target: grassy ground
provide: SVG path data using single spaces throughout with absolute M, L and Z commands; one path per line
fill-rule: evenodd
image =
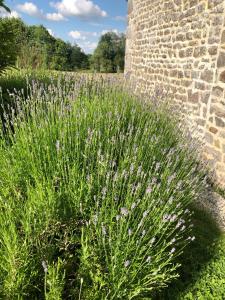
M 225 235 L 221 233 L 217 226 L 208 214 L 195 208 L 195 213 L 194 217 L 195 221 L 194 233 L 196 237 L 195 241 L 191 246 L 187 248 L 184 254 L 181 258 L 182 265 L 181 272 L 181 277 L 161 293 L 156 296 L 155 299 L 160 300 L 221 300 L 225 299 Z

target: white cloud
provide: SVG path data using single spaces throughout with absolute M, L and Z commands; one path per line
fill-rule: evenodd
M 109 32 L 113 32 L 117 34 L 117 36 L 120 32 L 119 33 L 118 29 L 105 29 L 107 30 L 102 30 L 101 35 L 103 35 Z
M 70 31 L 68 34 L 70 37 L 76 40 L 83 40 L 83 41 L 88 39 L 89 38 L 94 38 L 99 36 L 99 33 L 95 32 L 80 31 L 74 30 L 75 31 Z
M 51 30 L 53 29 L 47 28 L 47 30 L 52 37 L 55 37 L 55 33 Z
M 86 36 L 82 35 L 82 33 L 78 31 L 70 31 L 68 34 L 69 36 L 76 40 L 86 40 Z
M 0 17 L 3 18 L 20 18 L 20 16 L 18 12 L 14 10 L 10 12 L 10 13 L 5 10 L 4 8 L 0 7 Z
M 20 18 L 20 14 L 16 11 L 14 10 L 13 9 L 9 15 L 9 17 L 14 18 Z
M 93 53 L 93 52 L 96 48 L 98 44 L 97 42 L 85 41 L 86 42 L 79 43 L 79 45 L 85 53 Z
M 46 15 L 46 19 L 52 21 L 61 21 L 66 20 L 64 16 L 62 14 L 58 13 L 47 13 Z
M 82 18 L 87 18 L 106 17 L 107 13 L 98 6 L 91 1 L 89 0 L 63 0 L 60 2 L 55 2 L 57 3 L 52 2 L 50 3 L 52 7 L 56 8 L 60 14 L 61 13 L 64 16 L 76 16 Z
M 61 14 L 59 13 L 50 13 L 44 14 L 43 10 L 40 10 L 34 3 L 30 2 L 24 2 L 26 3 L 17 5 L 17 8 L 22 12 L 31 16 L 39 18 L 44 19 L 51 21 L 62 21 L 67 19 Z
M 30 2 L 24 2 L 26 3 L 17 5 L 18 9 L 22 12 L 27 14 L 31 16 L 42 18 L 44 17 L 43 11 L 38 8 L 34 3 Z
M 120 21 L 126 21 L 127 20 L 127 16 L 117 16 L 113 18 L 115 19 L 113 20 Z

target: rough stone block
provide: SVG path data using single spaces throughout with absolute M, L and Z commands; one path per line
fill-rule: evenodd
M 221 127 L 225 127 L 225 123 L 224 119 L 217 117 L 215 117 L 216 126 Z
M 210 83 L 211 82 L 213 81 L 214 72 L 211 70 L 204 70 L 201 74 L 201 79 L 205 81 Z
M 224 68 L 225 66 L 225 53 L 224 52 L 220 52 L 217 62 L 217 67 L 220 68 Z
M 216 134 L 218 131 L 218 129 L 214 127 L 210 127 L 209 130 L 211 132 L 214 134 Z

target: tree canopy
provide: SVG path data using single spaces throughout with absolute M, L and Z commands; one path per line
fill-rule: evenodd
M 45 69 L 61 70 L 66 71 L 72 71 L 89 68 L 89 58 L 77 44 L 73 45 L 58 38 L 53 37 L 43 25 L 35 26 L 26 26 L 22 20 L 15 18 L 0 18 L 0 73 L 8 67 L 16 66 L 20 68 Z M 3 3 L 1 0 L 0 4 L 3 8 Z
M 17 41 L 17 28 L 14 23 L 12 23 L 10 19 L 6 18 L 4 19 L 0 19 L 0 42 L 1 40 L 0 49 L 0 75 L 7 67 L 11 67 L 14 66 L 16 61 L 18 52 L 19 50 L 19 46 L 16 41 Z
M 123 34 L 119 34 L 119 35 L 113 32 L 109 32 L 101 36 L 100 40 L 96 49 L 91 59 L 91 64 L 92 68 L 98 72 L 114 72 L 123 71 L 124 69 L 125 46 L 125 35 Z
M 13 18 L 0 18 L 0 73 L 7 67 L 16 66 L 20 68 L 45 69 L 64 71 L 72 71 L 90 69 L 100 72 L 114 72 L 123 71 L 124 67 L 125 45 L 125 35 L 121 34 L 119 35 L 113 32 L 109 32 L 101 36 L 97 47 L 93 55 L 88 55 L 76 44 L 73 45 L 51 35 L 47 29 L 42 25 L 36 26 L 27 26 L 21 19 Z M 0 0 L 0 6 L 5 7 L 2 0 Z
M 72 71 L 80 69 L 89 67 L 88 61 L 88 57 L 78 45 L 73 45 L 58 38 L 53 37 L 43 25 L 35 26 L 25 26 L 25 30 L 21 30 L 19 39 L 22 41 L 20 53 L 18 57 L 18 66 L 24 68 L 44 68 L 58 70 Z

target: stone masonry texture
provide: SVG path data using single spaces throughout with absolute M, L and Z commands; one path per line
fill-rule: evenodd
M 125 76 L 134 86 L 139 95 L 151 94 L 159 87 L 167 90 L 173 104 L 185 119 L 192 130 L 193 134 L 201 138 L 204 143 L 203 158 L 207 159 L 215 172 L 217 181 L 221 186 L 225 187 L 225 0 L 128 0 L 128 23 L 126 53 Z

